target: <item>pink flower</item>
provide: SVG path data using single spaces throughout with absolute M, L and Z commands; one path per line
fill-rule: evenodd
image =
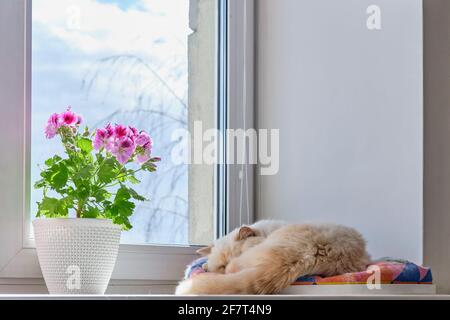
M 110 139 L 107 129 L 98 129 L 94 138 L 93 145 L 95 150 L 97 150 L 97 151 L 103 148 L 107 148 L 110 142 L 109 137 Z
M 81 125 L 83 122 L 83 117 L 81 115 L 77 115 L 77 121 L 76 125 Z
M 146 163 L 146 162 L 150 160 L 151 156 L 151 153 L 152 149 L 150 144 L 144 145 L 146 146 L 141 147 L 141 151 L 137 154 L 136 159 L 136 161 L 140 164 Z
M 132 156 L 136 148 L 135 144 L 134 144 L 133 140 L 128 137 L 124 137 L 115 141 L 111 151 L 112 153 L 121 164 L 126 164 Z
M 55 137 L 59 128 L 61 127 L 61 121 L 60 116 L 56 113 L 54 113 L 48 120 L 45 130 L 45 134 L 47 139 L 51 139 Z
M 77 115 L 73 112 L 71 111 L 70 107 L 69 107 L 66 112 L 65 112 L 60 115 L 63 125 L 71 126 L 77 124 L 78 120 L 79 120 Z
M 114 129 L 110 123 L 105 127 L 106 132 L 107 130 L 108 137 L 112 137 L 114 134 Z
M 114 135 L 116 139 L 121 139 L 127 136 L 128 134 L 128 128 L 124 126 L 120 125 L 115 125 L 114 130 Z
M 152 145 L 152 140 L 151 138 L 146 132 L 142 131 L 137 137 L 135 141 L 135 143 L 139 146 L 143 147 L 145 145 L 150 144 L 150 149 Z
M 151 157 L 147 154 L 145 153 L 141 153 L 143 154 L 138 154 L 136 158 L 136 160 L 139 164 L 143 164 L 147 162 L 150 158 Z
M 150 136 L 144 131 L 142 131 L 136 139 L 135 141 L 136 145 L 140 147 L 136 158 L 137 162 L 141 164 L 147 162 L 151 157 L 153 142 Z
M 128 126 L 128 136 L 134 140 L 139 134 L 138 130 L 135 128 L 130 126 L 129 128 Z

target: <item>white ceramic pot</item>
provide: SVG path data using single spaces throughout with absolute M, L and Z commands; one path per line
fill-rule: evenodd
M 37 253 L 44 278 L 50 294 L 56 295 L 77 294 L 88 294 L 101 295 L 105 293 L 117 258 L 120 242 L 121 228 L 109 220 L 87 219 L 36 219 L 33 223 Z

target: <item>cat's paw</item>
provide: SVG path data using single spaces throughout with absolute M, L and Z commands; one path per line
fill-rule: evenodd
M 177 287 L 175 293 L 175 295 L 193 295 L 195 294 L 193 290 L 193 283 L 192 279 L 188 279 L 181 282 Z

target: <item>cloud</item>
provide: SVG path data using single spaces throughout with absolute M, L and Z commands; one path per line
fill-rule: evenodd
M 134 9 L 142 9 L 143 5 L 141 0 L 96 0 L 101 3 L 106 3 L 113 4 L 117 6 L 123 10 Z
M 45 27 L 49 33 L 57 37 L 71 46 L 86 53 L 93 54 L 100 52 L 120 53 L 128 50 L 153 53 L 155 56 L 163 54 L 170 55 L 175 52 L 179 52 L 181 47 L 186 47 L 185 35 L 189 32 L 187 9 L 189 5 L 188 0 L 141 0 L 139 6 L 131 6 L 125 11 L 115 4 L 116 1 L 100 2 L 93 0 L 33 0 L 33 23 Z M 165 15 L 170 11 L 170 19 Z

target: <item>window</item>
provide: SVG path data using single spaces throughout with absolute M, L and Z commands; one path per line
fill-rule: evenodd
M 58 111 L 70 105 L 86 117 L 89 127 L 117 121 L 148 127 L 156 143 L 155 154 L 161 155 L 165 160 L 159 176 L 151 176 L 144 189 L 153 198 L 148 207 L 140 207 L 134 218 L 135 229 L 124 235 L 112 280 L 131 281 L 151 280 L 176 281 L 181 277 L 184 266 L 195 257 L 195 245 L 206 245 L 216 236 L 245 222 L 251 221 L 252 171 L 241 165 L 208 164 L 177 165 L 170 154 L 171 143 L 191 147 L 186 141 L 172 139 L 172 130 L 179 129 L 193 130 L 197 121 L 202 121 L 203 129 L 252 128 L 252 77 L 252 68 L 253 1 L 223 0 L 81 0 L 77 1 L 29 0 L 0 1 L 0 132 L 9 151 L 0 159 L 0 202 L 2 211 L 0 217 L 0 267 L 0 279 L 10 279 L 8 284 L 25 284 L 28 280 L 42 277 L 31 237 L 30 222 L 33 215 L 33 204 L 40 196 L 30 188 L 37 175 L 36 165 L 57 145 L 44 140 L 42 130 L 49 113 Z M 243 169 L 247 171 L 248 183 L 242 183 Z M 243 125 L 241 116 L 244 112 L 247 117 Z
M 38 165 L 43 163 L 49 155 L 59 151 L 57 143 L 48 141 L 44 136 L 42 128 L 48 116 L 71 105 L 74 111 L 83 115 L 89 128 L 118 123 L 128 124 L 149 132 L 155 143 L 153 154 L 163 158 L 158 173 L 142 175 L 142 183 L 136 187 L 138 192 L 152 198 L 149 202 L 139 203 L 132 218 L 133 230 L 123 233 L 121 242 L 133 244 L 206 244 L 213 240 L 213 205 L 214 185 L 207 180 L 213 181 L 213 171 L 209 168 L 202 168 L 203 174 L 194 169 L 190 172 L 187 164 L 174 164 L 171 154 L 174 150 L 186 147 L 187 140 L 175 140 L 172 133 L 180 129 L 188 130 L 190 121 L 192 117 L 214 126 L 214 78 L 215 39 L 214 28 L 217 8 L 214 1 L 164 0 L 83 0 L 74 2 L 70 0 L 32 0 L 32 28 L 31 181 L 38 181 L 40 172 Z M 32 218 L 43 192 L 32 188 L 30 213 Z M 189 196 L 192 183 L 193 191 L 208 207 L 189 203 L 197 200 Z M 202 221 L 202 235 L 195 235 L 195 225 Z M 201 190 L 195 189 L 195 179 L 203 179 Z M 204 212 L 198 217 L 190 216 L 190 209 Z M 197 90 L 196 86 L 198 81 L 212 84 Z M 197 115 L 195 108 L 201 109 L 202 115 Z

